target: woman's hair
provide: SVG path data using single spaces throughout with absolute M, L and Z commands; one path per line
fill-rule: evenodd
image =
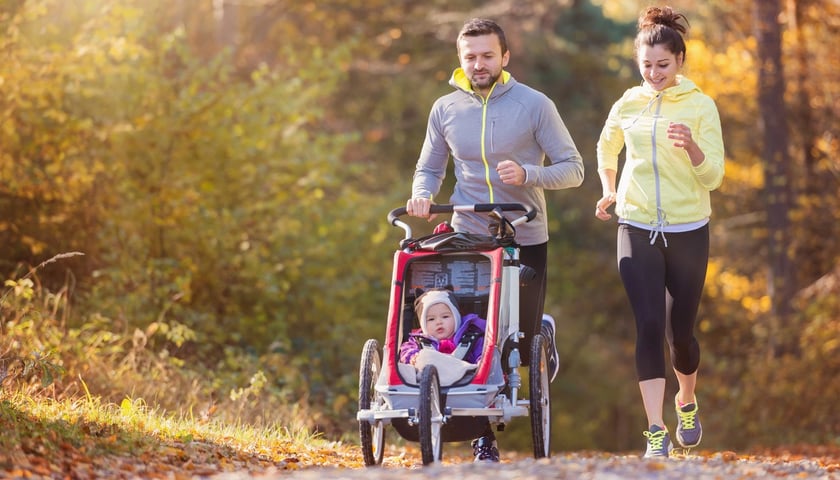
M 634 50 L 637 55 L 639 49 L 642 45 L 653 46 L 662 44 L 677 57 L 681 52 L 685 62 L 686 46 L 683 36 L 687 33 L 689 24 L 687 19 L 683 14 L 677 13 L 669 6 L 662 7 L 649 7 L 642 12 L 638 20 L 638 32 L 634 44 Z

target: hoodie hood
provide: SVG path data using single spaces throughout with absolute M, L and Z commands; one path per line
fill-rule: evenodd
M 471 83 L 465 72 L 462 68 L 459 67 L 454 70 L 449 82 L 449 84 L 455 88 L 459 89 L 471 94 L 476 94 L 472 87 Z M 504 90 L 507 90 L 511 78 L 511 74 L 505 70 L 502 70 L 499 81 L 494 85 L 491 91 L 491 98 L 497 90 L 502 91 L 501 88 L 505 86 Z
M 699 88 L 693 81 L 681 75 L 677 75 L 677 84 L 661 91 L 657 91 L 650 87 L 647 83 L 643 82 L 639 89 L 645 94 L 654 97 L 660 94 L 663 94 L 667 96 L 678 97 L 689 94 L 693 92 L 701 92 Z

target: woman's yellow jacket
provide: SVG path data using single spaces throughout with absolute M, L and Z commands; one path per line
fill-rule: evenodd
M 611 169 L 617 172 L 620 152 L 626 147 L 626 157 L 618 183 L 615 212 L 621 219 L 638 224 L 652 225 L 650 229 L 668 231 L 668 226 L 700 222 L 711 217 L 710 192 L 721 184 L 724 174 L 724 149 L 719 114 L 713 100 L 702 92 L 691 80 L 678 75 L 678 84 L 658 92 L 646 86 L 631 87 L 612 107 L 597 144 L 598 171 Z M 668 139 L 666 131 L 670 122 L 683 123 L 691 129 L 692 137 L 706 156 L 699 166 L 692 165 L 685 150 L 673 146 L 673 140 Z

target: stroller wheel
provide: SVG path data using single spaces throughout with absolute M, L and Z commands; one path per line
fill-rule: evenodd
M 531 349 L 531 359 L 529 369 L 530 401 L 530 412 L 534 457 L 538 459 L 550 456 L 550 374 L 548 370 L 548 350 L 546 338 L 541 334 L 537 334 L 532 338 Z
M 364 346 L 360 365 L 359 388 L 359 400 L 358 404 L 359 410 L 368 410 L 379 401 L 374 387 L 381 368 L 381 358 L 377 341 L 373 339 L 368 339 Z M 372 425 L 368 420 L 359 420 L 359 427 L 360 437 L 365 466 L 372 466 L 381 464 L 383 457 L 385 424 L 380 420 L 374 421 Z
M 442 437 L 441 432 L 443 421 L 440 386 L 437 370 L 434 365 L 428 365 L 422 370 L 420 384 L 420 396 L 418 412 L 418 418 L 419 422 L 418 429 L 423 464 L 426 465 L 441 460 L 442 454 Z

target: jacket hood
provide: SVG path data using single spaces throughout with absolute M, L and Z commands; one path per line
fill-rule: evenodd
M 660 92 L 653 89 L 646 83 L 643 82 L 641 86 L 637 87 L 643 93 L 652 97 L 656 96 L 661 93 L 665 94 L 666 96 L 679 97 L 694 92 L 698 92 L 702 93 L 698 86 L 691 80 L 681 75 L 677 75 L 677 84 L 665 89 Z
M 454 71 L 448 83 L 453 87 L 471 94 L 476 94 L 472 87 L 471 83 L 465 72 L 462 68 L 458 67 Z M 502 70 L 500 81 L 499 83 L 498 81 L 491 91 L 491 98 L 497 91 L 500 92 L 507 90 L 511 84 L 510 80 L 512 79 L 511 74 L 505 70 Z

